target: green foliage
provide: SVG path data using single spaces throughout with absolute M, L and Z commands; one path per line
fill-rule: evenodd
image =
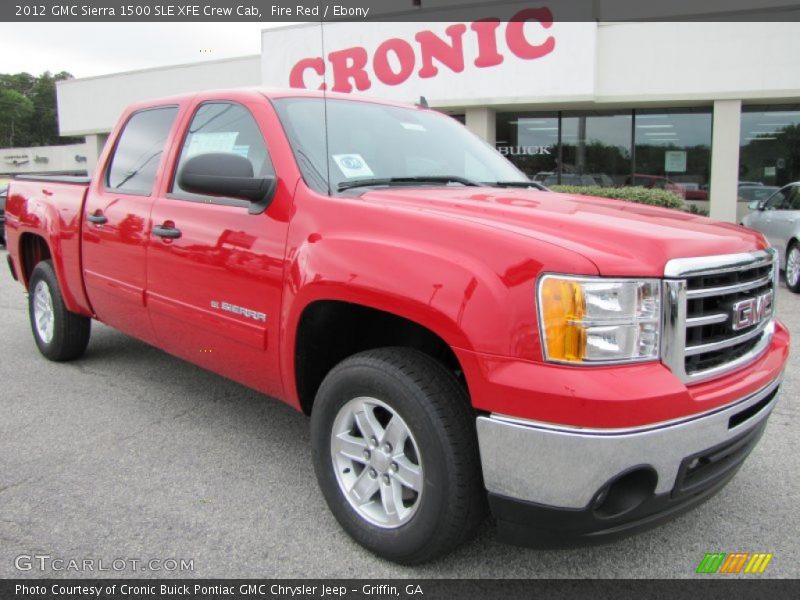
M 674 193 L 666 190 L 638 187 L 612 187 L 590 186 L 572 186 L 556 185 L 550 186 L 553 191 L 572 194 L 576 194 L 623 200 L 638 203 L 676 209 L 684 209 L 684 199 Z
M 709 210 L 705 208 L 699 207 L 693 204 L 691 204 L 686 206 L 684 210 L 692 214 L 703 216 L 709 216 Z
M 59 137 L 58 126 L 56 96 L 56 82 L 72 78 L 69 73 L 61 72 L 54 75 L 46 71 L 38 78 L 27 73 L 7 74 L 0 74 L 0 147 L 21 147 L 66 144 L 78 142 L 80 138 L 71 138 Z
M 19 139 L 26 139 L 30 125 L 30 120 L 35 111 L 33 102 L 28 98 L 14 89 L 6 89 L 0 88 L 0 145 L 14 146 Z

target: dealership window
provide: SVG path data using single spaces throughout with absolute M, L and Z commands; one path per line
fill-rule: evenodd
M 496 124 L 496 146 L 499 152 L 510 160 L 531 179 L 542 182 L 546 185 L 556 183 L 558 175 L 559 121 L 558 113 L 498 113 Z
M 633 185 L 671 189 L 692 199 L 706 197 L 709 182 L 712 114 L 710 108 L 652 110 L 497 113 L 497 149 L 533 179 L 546 184 L 620 186 Z
M 634 173 L 624 184 L 667 189 L 683 194 L 688 200 L 707 200 L 710 175 L 712 113 L 710 108 L 637 111 L 634 115 L 635 124 Z
M 568 185 L 587 185 L 616 186 L 624 184 L 631 172 L 631 113 L 620 114 L 593 111 L 578 113 L 562 113 L 561 183 Z
M 800 179 L 800 104 L 775 106 L 745 106 L 742 110 L 741 120 L 739 177 L 740 187 L 754 187 L 747 184 L 781 187 L 786 184 Z

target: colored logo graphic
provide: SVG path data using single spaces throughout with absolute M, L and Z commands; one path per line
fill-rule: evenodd
M 697 568 L 696 572 L 700 574 L 713 574 L 717 573 L 722 574 L 759 574 L 764 573 L 773 556 L 773 553 L 743 553 L 706 553 L 704 557 Z
M 359 169 L 364 165 L 358 158 L 349 156 L 341 158 L 341 165 L 349 169 Z

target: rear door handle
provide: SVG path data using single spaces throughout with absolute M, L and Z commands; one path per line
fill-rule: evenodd
M 174 239 L 180 238 L 182 234 L 180 230 L 174 227 L 163 224 L 165 225 L 157 226 L 153 227 L 152 232 L 155 235 L 163 238 Z
M 108 222 L 108 218 L 103 215 L 99 210 L 93 214 L 88 215 L 87 218 L 88 221 L 94 224 L 104 224 Z

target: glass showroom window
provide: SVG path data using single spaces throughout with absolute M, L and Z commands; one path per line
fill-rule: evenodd
M 635 126 L 634 173 L 625 181 L 625 185 L 638 185 L 651 188 L 669 189 L 683 196 L 689 201 L 707 201 L 710 172 L 712 112 L 710 108 L 693 109 L 657 110 L 650 111 L 635 110 Z
M 496 121 L 496 149 L 512 162 L 530 178 L 546 185 L 557 184 L 558 145 L 559 139 L 559 119 L 557 113 L 498 113 Z
M 758 186 L 772 186 L 781 187 L 788 183 L 800 180 L 800 105 L 790 106 L 749 106 L 743 107 L 741 119 L 739 180 L 740 196 L 743 188 L 750 188 Z
M 710 107 L 674 109 L 611 111 L 570 111 L 543 113 L 498 113 L 496 124 L 497 149 L 534 180 L 549 185 L 641 186 L 651 188 L 669 189 L 691 201 L 707 202 L 710 171 L 712 114 Z
M 587 185 L 616 186 L 623 185 L 631 173 L 631 129 L 632 115 L 630 111 L 620 114 L 594 111 L 590 112 L 562 112 L 561 145 L 561 183 L 565 185 Z

